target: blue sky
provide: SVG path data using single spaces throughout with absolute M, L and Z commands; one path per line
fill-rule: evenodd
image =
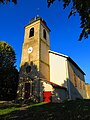
M 62 3 L 57 1 L 49 8 L 47 6 L 47 0 L 18 0 L 18 3 L 19 4 L 15 5 L 12 3 L 5 5 L 0 4 L 0 40 L 6 41 L 9 44 L 14 48 L 16 55 L 17 60 L 16 64 L 18 69 L 20 64 L 22 48 L 22 44 L 24 40 L 24 26 L 28 24 L 31 18 L 32 18 L 37 15 L 41 16 L 46 22 L 48 26 L 51 30 L 50 36 L 51 50 L 70 56 L 80 67 L 86 74 L 85 78 L 86 80 L 86 82 L 90 83 L 90 52 L 89 54 L 90 48 L 90 36 L 88 39 L 84 40 L 84 39 L 80 42 L 79 40 L 78 42 L 79 35 L 81 31 L 81 30 L 79 27 L 80 22 L 78 14 L 74 17 L 71 17 L 68 21 L 68 16 L 70 8 L 70 6 L 64 10 L 63 9 Z

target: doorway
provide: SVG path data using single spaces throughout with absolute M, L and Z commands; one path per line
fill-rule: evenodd
M 30 83 L 25 83 L 25 93 L 24 98 L 27 99 L 30 97 Z
M 51 95 L 52 95 L 51 91 L 44 91 L 43 94 L 43 101 L 46 102 L 51 102 Z

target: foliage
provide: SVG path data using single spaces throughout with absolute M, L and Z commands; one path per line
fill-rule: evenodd
M 64 10 L 71 2 L 72 4 L 72 5 L 68 18 L 70 18 L 70 16 L 75 15 L 77 12 L 79 14 L 81 22 L 80 23 L 80 28 L 82 28 L 82 31 L 79 37 L 79 40 L 82 40 L 83 36 L 85 39 L 89 37 L 88 36 L 90 33 L 90 0 L 62 0 L 63 2 L 63 6 Z M 50 7 L 51 3 L 52 5 L 55 0 L 47 0 L 48 4 L 48 7 Z M 59 0 L 57 1 L 62 1 L 60 0 Z
M 4 100 L 10 99 L 14 99 L 16 95 L 17 86 L 18 82 L 18 72 L 14 64 L 15 64 L 16 60 L 15 55 L 15 53 L 12 47 L 5 42 L 0 41 L 0 99 L 6 99 Z
M 6 3 L 6 4 L 11 1 L 15 4 L 17 3 L 17 0 L 0 0 L 1 3 Z
M 14 67 L 14 65 L 16 61 L 15 57 L 15 53 L 12 47 L 5 42 L 0 41 L 0 68 L 3 68 L 1 69 L 5 68 L 9 70 L 13 65 Z

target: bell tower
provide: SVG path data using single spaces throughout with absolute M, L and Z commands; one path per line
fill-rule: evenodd
M 49 37 L 50 30 L 47 25 L 45 21 L 40 17 L 36 17 L 32 19 L 31 20 L 29 24 L 25 26 L 25 30 L 24 41 L 22 48 L 22 55 L 20 67 L 21 69 L 20 71 L 22 72 L 22 65 L 25 71 L 24 65 L 26 68 L 25 64 L 27 63 L 27 65 L 31 66 L 31 72 L 33 75 L 34 78 L 37 75 L 38 78 L 44 79 L 49 81 L 50 79 L 49 62 L 49 54 L 48 50 L 50 50 L 50 35 Z M 35 67 L 36 65 L 37 70 L 34 69 L 33 66 Z

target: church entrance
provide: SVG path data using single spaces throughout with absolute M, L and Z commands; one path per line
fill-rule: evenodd
M 24 98 L 27 99 L 30 97 L 30 83 L 25 83 L 25 93 Z

